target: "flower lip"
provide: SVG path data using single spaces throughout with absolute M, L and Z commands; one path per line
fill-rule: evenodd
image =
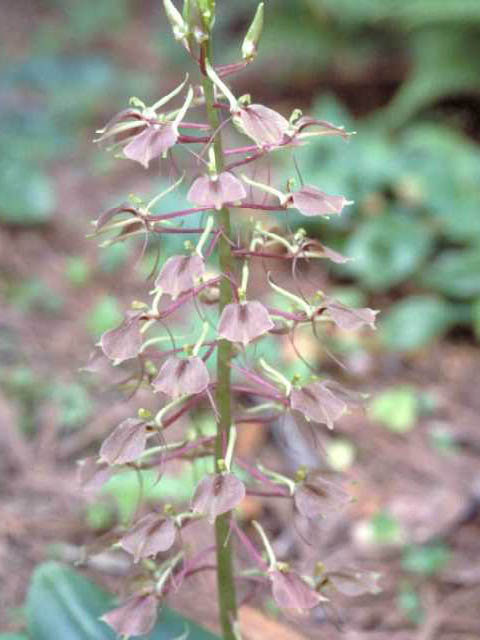
M 129 317 L 119 326 L 104 333 L 101 338 L 100 343 L 101 348 L 106 357 L 113 361 L 116 364 L 137 357 L 142 347 L 142 335 L 140 329 L 140 324 L 143 314 L 136 313 Z
M 279 146 L 288 141 L 289 123 L 281 114 L 261 104 L 251 104 L 251 105 L 240 107 L 234 114 L 234 122 L 248 137 L 252 138 L 259 147 Z
M 195 512 L 204 513 L 209 516 L 209 521 L 212 522 L 220 515 L 232 510 L 242 501 L 245 496 L 246 491 L 243 482 L 232 473 L 226 473 L 206 475 L 196 488 L 192 501 L 192 508 Z
M 162 155 L 176 144 L 178 137 L 178 130 L 175 124 L 171 122 L 167 122 L 160 124 L 148 125 L 142 132 L 137 135 L 124 147 L 123 152 L 126 157 L 139 163 L 148 169 L 150 161 Z
M 307 217 L 320 215 L 327 217 L 340 214 L 345 206 L 352 203 L 343 196 L 331 195 L 311 185 L 305 185 L 298 190 L 289 194 L 287 200 L 288 206 L 294 207 Z
M 272 584 L 272 593 L 276 602 L 281 608 L 301 611 L 311 609 L 317 606 L 322 601 L 326 600 L 310 586 L 306 582 L 302 577 L 295 572 L 290 570 L 282 571 L 275 569 L 269 572 L 269 576 Z
M 158 553 L 166 551 L 172 547 L 175 541 L 176 533 L 176 528 L 174 523 L 171 519 L 156 513 L 149 513 L 138 521 L 120 540 L 120 544 L 126 551 L 134 556 L 134 562 L 138 562 L 142 558 L 154 556 Z
M 162 289 L 163 293 L 170 295 L 175 300 L 180 294 L 193 289 L 204 275 L 205 271 L 205 266 L 203 258 L 198 255 L 187 256 L 179 255 L 177 256 L 171 256 L 164 264 L 155 282 L 155 286 Z
M 210 382 L 210 377 L 206 365 L 200 357 L 196 356 L 185 358 L 179 358 L 175 356 L 170 356 L 164 363 L 152 384 L 155 391 L 160 391 L 173 398 L 179 397 L 183 395 L 195 395 L 203 392 L 207 389 Z
M 329 389 L 330 381 L 327 380 L 322 382 L 312 382 L 298 389 L 292 389 L 290 396 L 290 400 L 291 408 L 298 411 L 303 414 L 306 419 L 325 424 L 332 430 L 335 421 L 339 419 L 347 410 L 347 404 L 343 398 Z
M 375 319 L 378 311 L 367 308 L 351 308 L 331 298 L 326 298 L 325 302 L 328 315 L 339 328 L 345 330 L 357 330 L 366 325 L 375 330 Z
M 208 176 L 201 176 L 194 181 L 187 195 L 187 199 L 197 206 L 211 206 L 217 210 L 219 210 L 225 205 L 243 200 L 247 194 L 244 185 L 235 175 L 228 171 L 225 171 L 214 177 Z
M 220 336 L 232 342 L 237 342 L 241 343 L 245 346 L 250 342 L 274 328 L 274 324 L 270 317 L 266 308 L 258 301 L 249 301 L 245 303 L 231 303 L 226 306 L 223 311 L 220 320 L 218 330 Z
M 339 511 L 351 502 L 351 496 L 340 487 L 322 478 L 317 477 L 312 479 L 308 478 L 296 487 L 294 495 L 294 504 L 299 513 L 307 518 L 311 519 L 326 516 Z
M 129 418 L 120 423 L 108 437 L 104 441 L 101 446 L 100 453 L 100 460 L 106 462 L 111 465 L 117 465 L 124 464 L 135 461 L 143 452 L 145 448 L 147 439 L 147 431 L 144 421 L 137 419 Z
M 151 593 L 141 593 L 133 596 L 121 605 L 103 615 L 101 619 L 116 631 L 120 636 L 124 636 L 128 638 L 132 636 L 142 636 L 148 634 L 153 629 L 157 615 L 157 599 L 155 595 Z

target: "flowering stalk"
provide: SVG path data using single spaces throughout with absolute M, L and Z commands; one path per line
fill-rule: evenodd
M 221 626 L 225 640 L 236 640 L 235 627 L 237 618 L 235 586 L 232 553 L 232 543 L 230 533 L 230 512 L 218 516 L 215 521 L 216 552 L 217 558 L 217 584 Z M 223 459 L 224 449 L 229 439 L 232 421 L 231 406 L 231 366 L 233 344 L 225 339 L 220 339 L 217 346 L 217 378 L 216 399 L 218 412 L 217 433 L 215 448 L 215 471 L 219 472 L 219 460 Z M 219 227 L 222 232 L 218 242 L 219 264 L 222 273 L 230 274 L 234 272 L 232 251 L 228 240 L 231 236 L 230 210 L 224 206 L 218 213 Z M 207 118 L 213 132 L 220 128 L 219 114 L 214 105 L 214 87 L 210 78 L 205 74 L 203 81 Z M 229 281 L 225 277 L 220 283 L 219 310 L 220 315 L 232 300 L 232 289 Z M 219 131 L 213 142 L 215 166 L 218 173 L 222 172 L 225 164 L 223 152 L 221 133 Z M 204 54 L 207 64 L 213 65 L 211 38 L 204 46 Z
M 325 259 L 341 264 L 347 258 L 306 235 L 306 230 L 282 231 L 267 222 L 271 211 L 283 216 L 290 207 L 307 217 L 339 215 L 350 202 L 342 196 L 329 194 L 310 184 L 296 189 L 292 179 L 284 189 L 257 181 L 256 166 L 248 176 L 246 171 L 272 153 L 299 146 L 324 135 L 348 137 L 343 128 L 293 112 L 289 119 L 264 105 L 252 103 L 249 96 L 235 97 L 225 78 L 244 69 L 257 55 L 264 18 L 264 5 L 260 3 L 242 46 L 242 62 L 214 67 L 211 31 L 215 20 L 215 0 L 185 0 L 183 15 L 171 0 L 163 0 L 173 34 L 198 66 L 202 86 L 192 86 L 188 75 L 177 87 L 150 107 L 136 97 L 99 132 L 98 140 L 147 169 L 154 163 L 171 160 L 191 145 L 204 145 L 200 153 L 192 152 L 205 172 L 192 180 L 186 197 L 193 207 L 177 206 L 175 211 L 162 211 L 163 198 L 189 177 L 185 176 L 149 201 L 136 197 L 101 214 L 95 224 L 95 234 L 105 237 L 104 246 L 143 235 L 145 249 L 152 234 L 188 234 L 184 252 L 167 257 L 156 274 L 151 303 L 134 300 L 121 325 L 103 334 L 98 346 L 115 367 L 136 360 L 138 373 L 137 388 L 150 389 L 152 409 L 139 409 L 137 415 L 123 420 L 102 443 L 99 456 L 86 459 L 79 467 L 80 482 L 90 491 L 98 490 L 112 475 L 133 469 L 162 471 L 164 463 L 175 460 L 187 463 L 207 456 L 214 459 L 213 473 L 204 475 L 194 491 L 189 508 L 178 511 L 170 504 L 135 517 L 130 529 L 113 533 L 113 549 L 120 547 L 132 556 L 136 577 L 130 597 L 102 619 L 124 638 L 151 633 L 161 601 L 197 571 L 216 569 L 220 624 L 224 640 L 240 640 L 235 579 L 264 581 L 281 609 L 308 610 L 320 605 L 332 588 L 357 594 L 374 590 L 374 580 L 360 572 L 345 569 L 323 570 L 311 576 L 301 575 L 277 557 L 267 531 L 258 523 L 251 523 L 267 554 L 267 563 L 236 521 L 236 510 L 247 494 L 290 501 L 293 517 L 314 520 L 349 504 L 343 488 L 301 467 L 293 477 L 238 457 L 235 444 L 243 424 L 251 422 L 265 429 L 285 414 L 330 428 L 361 399 L 332 380 L 314 375 L 303 381 L 297 374 L 289 377 L 278 360 L 259 358 L 255 366 L 240 365 L 235 359 L 253 343 L 288 334 L 293 346 L 296 327 L 310 325 L 316 339 L 325 322 L 342 332 L 374 326 L 376 311 L 350 308 L 319 291 L 307 299 L 299 286 L 295 292 L 267 271 L 263 288 L 276 299 L 265 304 L 250 294 L 256 258 L 273 258 L 291 262 L 294 276 L 297 262 Z M 199 410 L 210 409 L 217 428 L 214 436 L 194 433 L 168 443 L 170 428 Z M 201 517 L 214 526 L 216 563 L 206 562 L 211 544 L 192 557 L 187 541 L 190 524 Z M 200 327 L 187 336 L 170 328 L 174 316 L 192 313 L 192 307 L 199 313 Z M 237 570 L 233 555 L 233 539 L 246 550 L 255 567 Z M 233 125 L 234 134 L 251 139 L 224 151 L 221 135 L 227 125 Z M 210 333 L 213 324 L 203 312 L 207 306 L 219 311 L 213 337 Z M 193 122 L 186 112 L 203 107 L 206 122 Z M 208 263 L 216 251 L 220 274 L 209 274 Z M 256 202 L 255 193 L 247 199 L 249 189 L 265 193 L 269 202 Z M 192 215 L 205 213 L 203 225 L 188 226 Z M 242 210 L 252 212 L 250 222 L 242 215 L 238 224 L 231 224 Z M 179 107 L 162 112 L 169 101 L 182 99 Z M 209 368 L 211 356 L 217 355 L 214 371 Z M 248 480 L 236 475 L 239 466 Z M 157 556 L 170 552 L 170 561 Z M 235 161 L 227 165 L 228 156 L 235 156 Z

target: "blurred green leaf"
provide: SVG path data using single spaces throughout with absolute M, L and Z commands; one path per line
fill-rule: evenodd
M 32 640 L 52 640 L 56 638 L 63 640 L 115 640 L 116 634 L 99 618 L 107 611 L 116 605 L 113 597 L 79 574 L 69 568 L 53 562 L 48 562 L 35 569 L 27 597 L 27 608 L 28 630 Z M 154 629 L 144 640 L 171 640 L 185 632 L 186 627 L 190 630 L 189 640 L 216 640 L 214 635 L 170 609 L 163 607 L 159 614 L 159 619 Z
M 453 298 L 471 298 L 480 296 L 480 252 L 477 248 L 470 250 L 454 250 L 444 251 L 437 259 L 432 262 L 424 272 L 422 276 L 422 284 L 427 287 L 444 294 Z
M 87 284 L 91 273 L 90 267 L 87 261 L 83 258 L 79 256 L 73 256 L 68 259 L 66 263 L 66 276 L 73 286 L 81 287 Z
M 472 317 L 473 329 L 477 340 L 480 340 L 480 298 L 477 298 L 474 302 L 472 306 Z
M 448 30 L 436 28 L 422 30 L 412 36 L 410 44 L 414 58 L 412 72 L 389 105 L 386 114 L 390 125 L 397 126 L 402 124 L 418 110 L 447 95 L 456 95 L 476 91 L 478 87 L 478 59 L 480 52 L 478 33 L 449 26 Z
M 396 600 L 398 607 L 410 621 L 417 625 L 421 623 L 424 618 L 424 613 L 422 607 L 420 598 L 417 592 L 411 584 L 407 583 L 403 583 L 399 589 Z
M 399 523 L 392 515 L 385 511 L 380 511 L 371 518 L 370 523 L 374 542 L 387 545 L 400 543 L 403 539 L 403 534 L 402 529 Z
M 129 246 L 125 243 L 118 243 L 101 249 L 99 254 L 98 263 L 101 270 L 105 273 L 113 273 L 122 267 L 127 261 L 129 254 Z
M 61 310 L 64 303 L 63 298 L 58 294 L 42 280 L 38 278 L 32 278 L 27 280 L 12 284 L 9 288 L 7 294 L 9 301 L 24 312 L 28 312 L 32 310 L 38 310 L 50 313 L 55 313 Z
M 115 298 L 111 296 L 105 296 L 100 299 L 92 310 L 88 314 L 86 318 L 86 325 L 88 330 L 94 337 L 98 338 L 106 331 L 120 324 L 123 318 L 119 304 Z
M 418 395 L 416 391 L 413 387 L 405 385 L 391 388 L 376 395 L 370 404 L 369 409 L 369 414 L 372 419 L 379 422 L 395 433 L 405 433 L 413 429 L 417 421 L 419 408 Z
M 25 634 L 5 633 L 0 633 L 0 640 L 29 640 L 28 636 L 24 635 Z
M 13 159 L 8 160 L 4 155 L 0 162 L 0 190 L 2 194 L 0 209 L 0 223 L 10 224 L 22 226 L 40 225 L 49 222 L 53 215 L 56 205 L 56 199 L 52 181 L 42 170 L 32 165 L 32 163 Z
M 61 427 L 72 430 L 84 425 L 93 410 L 93 403 L 87 390 L 81 385 L 77 383 L 55 383 L 52 389 L 52 396 L 58 407 L 59 411 L 59 422 Z
M 402 561 L 402 565 L 405 570 L 429 576 L 434 575 L 444 569 L 450 558 L 450 550 L 446 545 L 439 544 L 435 545 L 427 545 L 419 546 L 413 545 L 406 548 Z
M 451 327 L 455 320 L 456 314 L 449 305 L 441 299 L 428 296 L 411 296 L 393 305 L 387 312 L 383 313 L 379 323 L 380 339 L 386 348 L 396 351 L 405 351 L 414 350 L 425 346 L 435 338 L 441 335 Z
M 115 515 L 111 505 L 100 502 L 95 502 L 87 506 L 86 515 L 86 521 L 89 527 L 94 530 L 104 530 L 111 526 L 114 522 Z
M 346 246 L 345 253 L 353 259 L 344 269 L 359 278 L 369 289 L 380 291 L 400 282 L 414 272 L 425 259 L 431 247 L 432 241 L 427 229 L 421 223 L 398 216 L 390 215 L 384 215 L 364 222 L 353 233 Z
M 435 425 L 431 427 L 429 434 L 431 443 L 436 450 L 445 454 L 451 454 L 457 452 L 458 448 L 454 434 L 448 427 L 441 425 Z

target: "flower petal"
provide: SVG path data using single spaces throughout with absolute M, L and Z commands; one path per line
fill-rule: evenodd
M 149 633 L 153 629 L 157 615 L 157 598 L 152 594 L 141 594 L 132 597 L 119 607 L 106 613 L 101 619 L 114 629 L 117 634 L 128 638 L 131 636 L 142 636 Z
M 266 308 L 259 301 L 250 301 L 245 303 L 232 303 L 226 306 L 222 313 L 219 324 L 218 331 L 220 336 L 232 342 L 239 342 L 245 345 L 274 328 L 274 324 L 270 317 Z
M 208 176 L 201 176 L 194 181 L 188 193 L 187 198 L 189 201 L 200 207 L 209 206 L 218 210 L 228 203 L 233 203 L 241 200 L 246 197 L 246 191 L 242 182 L 230 172 L 222 172 L 214 179 Z
M 299 389 L 293 389 L 290 396 L 292 409 L 300 411 L 306 418 L 315 422 L 327 424 L 328 428 L 333 428 L 334 422 L 344 414 L 347 409 L 347 405 L 344 400 L 327 388 L 327 381 L 323 382 L 313 382 Z
M 303 516 L 312 519 L 325 516 L 340 510 L 348 504 L 351 500 L 351 496 L 341 488 L 332 483 L 320 478 L 316 478 L 312 481 L 307 481 L 297 486 L 294 495 L 294 502 L 297 509 Z
M 141 519 L 121 538 L 120 543 L 125 550 L 134 556 L 134 562 L 138 562 L 142 558 L 154 556 L 158 553 L 166 551 L 172 547 L 175 541 L 176 533 L 176 528 L 174 522 L 170 519 L 155 513 L 150 513 Z
M 338 327 L 345 330 L 356 330 L 366 325 L 370 326 L 373 329 L 375 329 L 375 318 L 378 312 L 369 308 L 351 308 L 344 305 L 339 302 L 332 299 L 327 299 L 326 304 L 328 313 L 331 318 Z
M 110 478 L 112 474 L 112 471 L 106 463 L 99 461 L 98 457 L 92 456 L 79 461 L 78 460 L 77 474 L 77 478 L 80 485 L 85 491 L 92 492 L 98 492 L 102 487 Z
M 173 256 L 168 259 L 163 266 L 155 282 L 156 287 L 161 288 L 164 293 L 170 295 L 174 299 L 178 297 L 181 293 L 191 290 L 198 284 L 198 280 L 202 278 L 205 272 L 205 266 L 203 258 L 198 255 L 190 256 Z
M 151 160 L 161 155 L 176 144 L 178 137 L 178 133 L 173 123 L 166 123 L 159 125 L 150 125 L 128 143 L 123 150 L 125 156 L 130 159 L 138 162 L 148 169 Z
M 188 358 L 179 358 L 175 356 L 170 356 L 164 363 L 152 384 L 155 391 L 160 391 L 173 398 L 185 395 L 192 395 L 203 393 L 207 388 L 210 382 L 210 378 L 206 365 L 200 357 L 196 356 Z
M 100 341 L 100 345 L 104 354 L 116 364 L 123 362 L 123 361 L 137 357 L 142 345 L 142 336 L 139 324 L 140 316 L 136 315 L 135 317 L 126 319 L 119 327 L 108 331 L 103 334 Z
M 277 570 L 270 572 L 270 577 L 272 584 L 272 590 L 273 596 L 277 604 L 282 608 L 287 609 L 301 610 L 311 609 L 318 605 L 324 598 L 311 587 L 296 573 L 292 571 L 284 572 Z
M 242 501 L 245 496 L 245 487 L 242 481 L 237 478 L 233 473 L 226 473 L 222 474 L 209 475 L 203 478 L 197 487 L 192 502 L 192 509 L 197 512 L 208 514 L 210 522 L 214 521 L 216 517 L 233 509 Z
M 329 216 L 335 214 L 340 214 L 345 206 L 349 203 L 343 196 L 331 195 L 314 187 L 315 186 L 306 185 L 300 189 L 290 194 L 290 199 L 293 207 L 297 208 L 304 216 L 318 216 L 316 215 Z
M 136 460 L 143 452 L 146 446 L 147 434 L 145 423 L 137 419 L 129 418 L 120 423 L 110 435 L 103 441 L 100 451 L 100 459 L 107 462 L 111 465 L 125 464 Z
M 253 104 L 242 108 L 234 115 L 234 123 L 248 136 L 254 140 L 259 147 L 274 146 L 280 145 L 284 142 L 289 131 L 289 122 L 279 113 L 269 108 L 259 104 Z

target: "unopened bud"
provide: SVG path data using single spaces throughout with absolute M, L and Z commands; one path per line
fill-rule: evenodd
M 250 62 L 256 57 L 258 50 L 258 46 L 261 35 L 262 34 L 264 18 L 264 4 L 262 1 L 258 6 L 255 15 L 242 44 L 242 58 Z
M 148 304 L 145 303 L 145 302 L 137 300 L 135 300 L 131 302 L 131 309 L 134 310 L 143 310 L 148 309 Z
M 171 516 L 175 515 L 175 510 L 172 504 L 168 503 L 167 502 L 164 506 L 164 514 L 167 516 Z
M 307 476 L 308 472 L 307 468 L 303 465 L 296 471 L 294 478 L 296 483 L 301 483 L 305 481 Z
M 187 37 L 189 30 L 188 25 L 185 21 L 181 14 L 177 9 L 171 0 L 163 0 L 163 2 L 166 14 L 172 28 L 173 33 L 175 40 L 183 40 Z

